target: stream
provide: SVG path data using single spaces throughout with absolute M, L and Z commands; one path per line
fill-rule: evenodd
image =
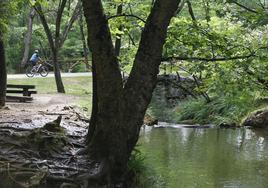
M 161 122 L 159 127 L 146 127 L 142 129 L 138 149 L 142 152 L 145 157 L 145 165 L 149 167 L 156 182 L 154 187 L 181 188 L 268 188 L 268 130 L 253 130 L 246 128 L 230 129 L 208 128 L 186 128 L 179 125 L 169 125 Z

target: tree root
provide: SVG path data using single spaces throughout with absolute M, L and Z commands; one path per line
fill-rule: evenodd
M 90 170 L 92 162 L 87 157 L 87 155 L 78 155 L 74 152 L 85 147 L 84 142 L 84 135 L 87 131 L 85 124 L 82 120 L 77 121 L 77 116 L 75 112 L 72 112 L 68 118 L 62 120 L 60 115 L 54 122 L 53 120 L 42 127 L 33 129 L 29 126 L 31 128 L 24 128 L 11 124 L 16 121 L 5 122 L 6 124 L 0 127 L 0 187 L 5 187 L 8 185 L 15 188 L 34 187 L 47 187 L 51 188 L 66 187 L 81 187 L 86 180 L 79 180 L 76 178 L 82 174 L 87 174 L 92 170 Z M 72 130 L 78 129 L 80 131 L 69 131 L 62 127 L 64 123 L 69 125 L 66 127 L 73 125 Z M 66 113 L 64 112 L 59 114 L 61 115 Z M 80 123 L 85 126 L 79 126 Z

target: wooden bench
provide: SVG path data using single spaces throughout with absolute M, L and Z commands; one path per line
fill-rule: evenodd
M 33 98 L 28 96 L 6 96 L 6 102 L 29 102 L 33 100 Z
M 15 93 L 19 94 L 18 93 L 23 95 L 24 96 L 29 96 L 30 98 L 31 94 L 37 94 L 37 91 L 36 90 L 32 90 L 30 89 L 35 89 L 35 86 L 33 85 L 19 85 L 7 84 L 7 88 L 6 93 Z
M 35 86 L 33 85 L 21 85 L 7 84 L 7 88 L 6 93 L 15 94 L 21 94 L 24 96 L 13 96 L 7 95 L 6 98 L 7 102 L 25 102 L 32 101 L 33 99 L 31 96 L 31 94 L 37 94 L 37 91 L 32 89 L 35 89 Z

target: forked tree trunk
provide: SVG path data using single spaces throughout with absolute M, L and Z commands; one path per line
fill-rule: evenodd
M 0 34 L 0 108 L 4 106 L 5 106 L 6 92 L 6 84 L 7 80 L 6 73 L 6 69 L 5 56 L 4 45 Z
M 34 7 L 39 16 L 41 22 L 44 28 L 49 44 L 50 48 L 52 52 L 52 57 L 54 68 L 54 73 L 57 87 L 57 91 L 60 93 L 65 93 L 65 91 L 61 76 L 60 67 L 59 63 L 58 62 L 58 53 L 60 49 L 63 45 L 66 39 L 68 34 L 72 27 L 74 22 L 78 19 L 79 15 L 81 12 L 82 7 L 81 6 L 81 2 L 77 2 L 77 4 L 74 10 L 70 19 L 63 30 L 65 30 L 61 33 L 60 34 L 61 29 L 61 25 L 63 12 L 67 2 L 67 0 L 66 0 L 59 1 L 58 9 L 57 11 L 56 22 L 55 35 L 53 35 L 51 30 L 50 29 L 47 21 L 41 6 L 40 2 L 37 2 Z
M 65 93 L 65 91 L 63 83 L 61 77 L 60 69 L 57 58 L 58 58 L 58 46 L 59 46 L 58 42 L 59 40 L 55 34 L 55 39 L 54 41 L 53 36 L 45 17 L 44 12 L 43 14 L 42 8 L 40 4 L 36 4 L 35 7 L 34 7 L 39 16 L 41 22 L 44 28 L 49 44 L 52 54 L 53 65 L 54 69 L 54 74 L 57 88 L 57 92 L 61 93 Z M 60 14 L 59 12 L 58 14 Z M 58 19 L 57 20 L 58 22 Z
M 84 13 L 88 27 L 88 40 L 90 48 L 92 52 L 92 57 L 96 71 L 93 75 L 96 80 L 96 90 L 98 106 L 96 115 L 90 127 L 94 126 L 94 129 L 89 129 L 88 138 L 88 155 L 95 161 L 100 163 L 98 172 L 89 176 L 89 182 L 91 186 L 102 187 L 99 185 L 105 185 L 109 187 L 129 187 L 126 180 L 127 176 L 127 163 L 138 139 L 140 128 L 142 124 L 144 115 L 152 96 L 152 93 L 155 86 L 162 55 L 162 51 L 166 36 L 168 25 L 180 2 L 179 0 L 156 0 L 149 16 L 147 22 L 143 31 L 140 44 L 130 76 L 124 88 L 123 85 L 118 63 L 112 41 L 108 23 L 103 11 L 101 0 L 83 0 Z

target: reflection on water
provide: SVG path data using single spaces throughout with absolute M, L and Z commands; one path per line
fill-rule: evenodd
M 165 187 L 172 188 L 239 188 L 268 188 L 268 131 L 253 131 L 249 129 L 219 129 L 213 128 L 207 129 L 177 128 L 154 128 L 142 130 L 140 141 L 141 145 L 139 149 L 144 153 L 146 157 L 145 161 L 147 165 L 154 169 L 158 174 L 157 175 L 162 178 L 165 183 Z

